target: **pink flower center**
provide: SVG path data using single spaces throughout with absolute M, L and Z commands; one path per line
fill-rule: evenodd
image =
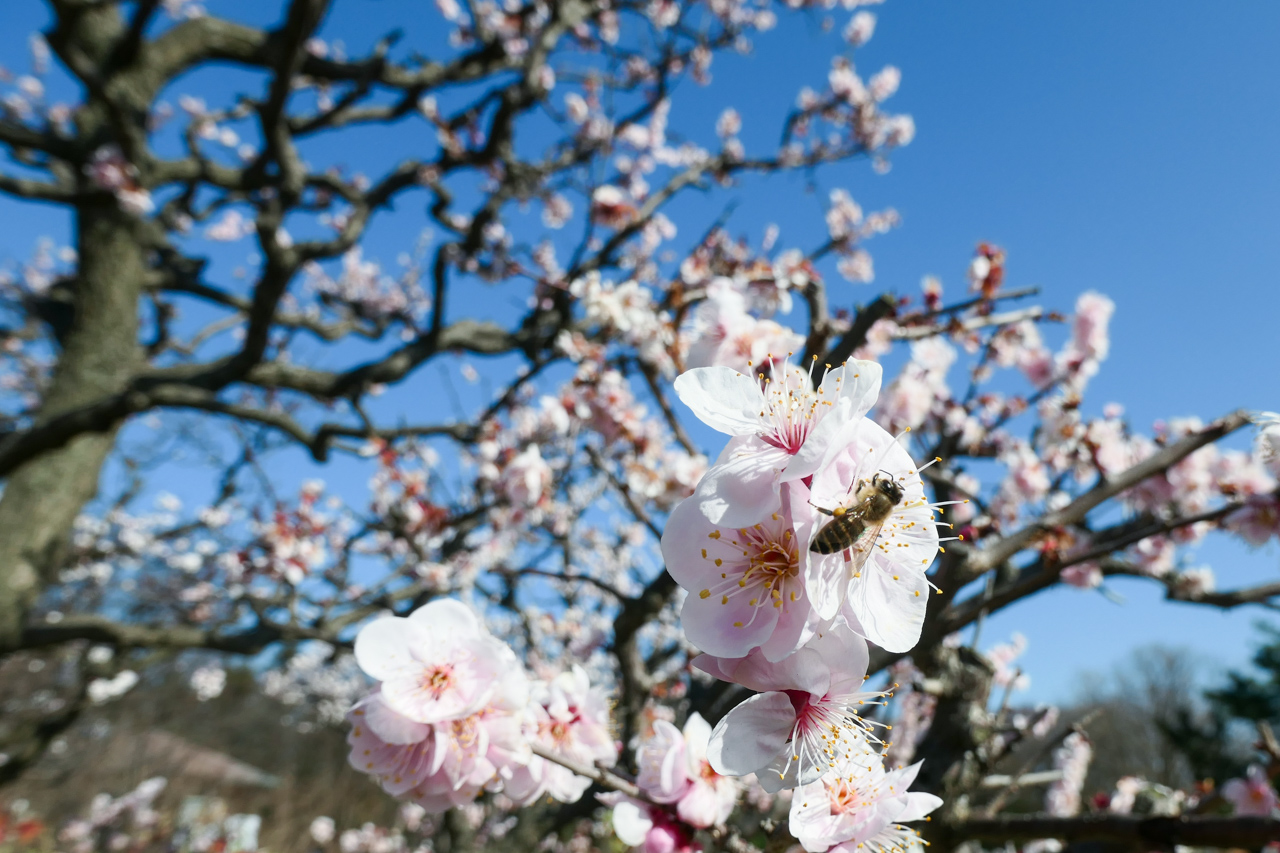
M 710 535 L 725 547 L 717 552 L 722 554 L 727 550 L 732 556 L 711 556 L 704 548 L 702 555 L 704 559 L 712 559 L 720 571 L 720 582 L 700 591 L 699 596 L 704 599 L 718 594 L 723 605 L 732 599 L 745 596 L 749 606 L 758 610 L 767 604 L 782 611 L 788 603 L 797 601 L 804 589 L 800 573 L 800 553 L 793 530 L 775 513 L 772 524 L 763 523 L 737 530 L 734 538 L 725 538 L 718 529 Z M 747 623 L 735 622 L 735 627 L 742 627 Z
M 827 789 L 830 811 L 834 816 L 855 810 L 860 805 L 858 792 L 848 784 L 845 779 L 838 779 L 834 785 L 828 784 Z
M 781 381 L 775 381 L 774 377 L 766 377 L 764 391 L 767 407 L 760 415 L 765 422 L 765 429 L 760 435 L 761 440 L 790 454 L 796 454 L 803 445 L 807 437 L 822 415 L 821 406 L 831 406 L 834 402 L 823 398 L 823 389 L 813 390 L 811 378 L 799 368 L 792 368 L 784 362 L 781 366 L 775 364 L 774 375 L 781 374 Z
M 424 676 L 422 686 L 424 691 L 430 694 L 434 700 L 438 700 L 448 691 L 453 684 L 453 668 L 449 665 L 441 665 L 429 669 Z
M 867 808 L 881 797 L 880 783 L 870 774 L 859 777 L 852 775 L 842 777 L 832 774 L 823 780 L 831 815 L 838 815 Z

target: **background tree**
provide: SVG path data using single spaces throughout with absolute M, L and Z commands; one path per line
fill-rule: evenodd
M 942 457 L 925 475 L 934 499 L 969 501 L 950 517 L 965 536 L 937 560 L 923 636 L 911 656 L 874 649 L 872 672 L 891 668 L 918 695 L 920 783 L 948 802 L 933 829 L 939 841 L 1091 837 L 1253 843 L 1275 828 L 1266 818 L 1190 818 L 1153 829 L 1138 816 L 1002 818 L 1000 798 L 969 811 L 989 771 L 1038 728 L 991 695 L 998 668 L 955 634 L 1052 585 L 1098 586 L 1107 575 L 1146 578 L 1172 599 L 1220 609 L 1275 601 L 1280 585 L 1217 591 L 1208 572 L 1179 566 L 1178 548 L 1218 529 L 1261 544 L 1277 533 L 1275 428 L 1265 423 L 1254 453 L 1215 446 L 1252 423 L 1244 411 L 1140 431 L 1115 410 L 1089 418 L 1080 404 L 1109 347 L 1110 300 L 1086 292 L 1069 318 L 1026 302 L 1036 291 L 1007 282 L 1004 251 L 983 243 L 969 266 L 970 293 L 947 301 L 934 281 L 918 297 L 887 293 L 858 306 L 828 282 L 871 278 L 865 240 L 897 223 L 894 212 L 865 213 L 844 189 L 830 192 L 824 226 L 733 238 L 722 207 L 700 217 L 682 200 L 781 172 L 808 174 L 863 156 L 879 167 L 915 133 L 911 119 L 886 110 L 900 75 L 889 67 L 863 80 L 851 58 L 875 27 L 868 11 L 851 16 L 825 80 L 800 93 L 767 147 L 751 151 L 732 108 L 682 128 L 671 118 L 679 84 L 706 80 L 719 52 L 744 49 L 789 9 L 743 3 L 566 2 L 439 4 L 444 38 L 409 46 L 395 33 L 351 53 L 321 36 L 333 2 L 290 0 L 266 26 L 218 17 L 187 1 L 52 0 L 50 28 L 33 42 L 33 72 L 10 80 L 0 134 L 8 159 L 0 191 L 24 202 L 59 205 L 72 217 L 74 248 L 43 247 L 4 288 L 6 388 L 0 455 L 0 652 L 59 660 L 60 691 L 32 699 L 32 723 L 8 728 L 0 779 L 15 780 L 86 707 L 122 691 L 160 655 L 266 656 L 278 666 L 267 683 L 332 722 L 361 689 L 345 651 L 366 619 L 456 595 L 474 602 L 535 675 L 547 679 L 576 661 L 613 689 L 618 739 L 628 747 L 663 707 L 717 721 L 745 692 L 693 676 L 677 615 L 683 596 L 656 551 L 667 513 L 696 485 L 709 460 L 670 388 L 680 371 L 705 364 L 769 373 L 787 351 L 801 364 L 905 359 L 872 415 L 892 432 L 909 427 L 914 458 Z M 405 244 L 394 274 L 366 251 L 389 212 L 422 203 L 431 232 Z M 296 495 L 280 493 L 278 472 L 304 458 L 368 480 L 368 495 L 309 481 Z M 531 837 L 592 810 L 590 800 L 545 813 Z M 215 243 L 252 244 L 240 270 L 224 270 Z M 216 103 L 183 91 L 201 73 L 218 80 Z M 1054 352 L 1039 329 L 1067 319 L 1067 340 Z M 368 145 L 369 174 L 348 168 L 350 147 Z M 743 816 L 742 833 L 760 842 L 768 827 Z

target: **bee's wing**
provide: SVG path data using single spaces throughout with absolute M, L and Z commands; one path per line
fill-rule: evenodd
M 880 533 L 888 520 L 887 518 L 875 523 L 868 523 L 858 538 L 850 548 L 851 556 L 848 562 L 849 571 L 851 576 L 858 576 L 872 553 L 878 540 Z

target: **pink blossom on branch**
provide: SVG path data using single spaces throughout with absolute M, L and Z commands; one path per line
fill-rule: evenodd
M 1250 765 L 1244 779 L 1237 778 L 1229 780 L 1222 787 L 1222 797 L 1232 804 L 1235 813 L 1239 815 L 1270 816 L 1280 811 L 1280 799 L 1272 786 L 1265 770 L 1257 765 Z
M 381 695 L 389 708 L 409 720 L 422 724 L 462 718 L 481 709 L 492 696 L 501 675 L 517 665 L 514 653 L 505 644 L 490 635 L 470 609 L 453 599 L 438 599 L 413 612 L 408 618 L 384 617 L 365 626 L 356 639 L 355 652 L 357 662 L 368 675 L 382 682 Z
M 708 750 L 713 728 L 695 711 L 688 719 L 682 731 L 664 720 L 655 720 L 653 736 L 642 742 L 636 754 L 640 771 L 636 782 L 655 802 L 675 804 L 677 816 L 692 827 L 705 828 L 723 824 L 731 814 L 741 789 L 738 779 L 717 773 L 709 761 Z

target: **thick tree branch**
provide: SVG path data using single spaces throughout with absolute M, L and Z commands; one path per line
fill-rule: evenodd
M 931 840 L 946 847 L 963 841 L 1025 841 L 1046 838 L 1054 838 L 1064 841 L 1110 841 L 1144 845 L 1145 849 L 1154 849 L 1175 844 L 1192 846 L 1256 848 L 1280 838 L 1280 818 L 1234 816 L 1230 817 L 1212 816 L 1150 817 L 1131 815 L 1098 814 L 1073 817 L 1056 817 L 1044 815 L 1021 815 L 957 821 L 939 825 L 935 834 L 930 834 Z

